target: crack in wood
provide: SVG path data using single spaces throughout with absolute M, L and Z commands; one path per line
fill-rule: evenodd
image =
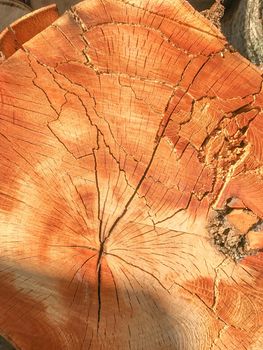
M 97 333 L 98 335 L 100 325 L 101 315 L 102 302 L 101 299 L 101 270 L 102 268 L 100 262 L 98 262 L 98 268 L 97 275 L 98 273 L 97 284 L 97 289 L 98 305 L 97 322 Z M 101 259 L 101 257 L 98 258 Z M 103 247 L 101 250 L 102 251 Z
M 171 20 L 172 22 L 177 23 L 188 28 L 189 28 L 193 29 L 201 33 L 203 33 L 221 40 L 224 41 L 224 37 L 217 34 L 213 34 L 212 32 L 204 30 L 199 27 L 196 27 L 179 20 L 174 19 L 176 18 L 171 18 L 168 16 L 163 16 L 162 14 L 152 11 L 148 9 L 134 4 L 127 0 L 115 0 L 117 1 L 136 8 L 154 15 L 158 17 L 162 17 L 165 19 Z
M 159 285 L 169 294 L 170 294 L 169 288 L 168 290 L 163 284 L 154 274 L 149 271 L 148 271 L 137 265 L 127 261 L 118 255 L 108 252 L 107 253 L 105 252 L 106 257 L 107 255 L 112 256 L 119 259 L 125 263 L 135 268 L 140 270 L 150 276 L 155 280 L 156 280 Z

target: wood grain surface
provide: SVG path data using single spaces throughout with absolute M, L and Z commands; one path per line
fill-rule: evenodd
M 263 350 L 263 253 L 262 223 L 263 213 L 263 159 L 262 79 L 259 70 L 238 54 L 231 51 L 222 34 L 184 0 L 85 0 L 24 44 L 0 65 L 0 331 L 20 350 L 142 349 L 201 350 Z

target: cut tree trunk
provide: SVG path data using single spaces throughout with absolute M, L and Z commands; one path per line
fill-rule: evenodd
M 262 78 L 258 69 L 238 54 L 230 51 L 228 44 L 218 30 L 183 0 L 90 0 L 81 3 L 27 42 L 20 42 L 19 49 L 0 64 L 0 242 L 0 333 L 21 350 L 139 349 L 204 350 L 263 350 L 263 223 L 263 153 Z

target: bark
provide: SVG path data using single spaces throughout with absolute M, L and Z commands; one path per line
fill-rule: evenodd
M 263 16 L 263 0 L 243 0 L 241 1 L 236 1 L 225 15 L 222 22 L 222 30 L 234 47 L 246 57 L 257 65 L 263 65 L 263 47 L 262 43 L 263 39 L 263 24 L 262 20 Z
M 152 0 L 90 0 L 79 4 L 30 40 L 20 43 L 18 50 L 3 61 L 0 67 L 0 180 L 0 333 L 19 349 L 58 350 L 104 349 L 239 350 L 261 350 L 263 346 L 263 252 L 263 209 L 262 78 L 258 69 L 231 49 L 220 32 L 183 0 L 166 1 Z

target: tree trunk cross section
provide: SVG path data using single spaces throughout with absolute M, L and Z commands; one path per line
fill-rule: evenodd
M 231 51 L 222 34 L 185 1 L 133 0 L 90 0 L 81 3 L 29 40 L 18 45 L 19 50 L 4 58 L 0 67 L 0 278 L 0 333 L 21 350 L 107 349 L 240 350 L 261 350 L 263 346 L 263 253 L 263 158 L 262 79 L 259 70 L 238 54 Z

